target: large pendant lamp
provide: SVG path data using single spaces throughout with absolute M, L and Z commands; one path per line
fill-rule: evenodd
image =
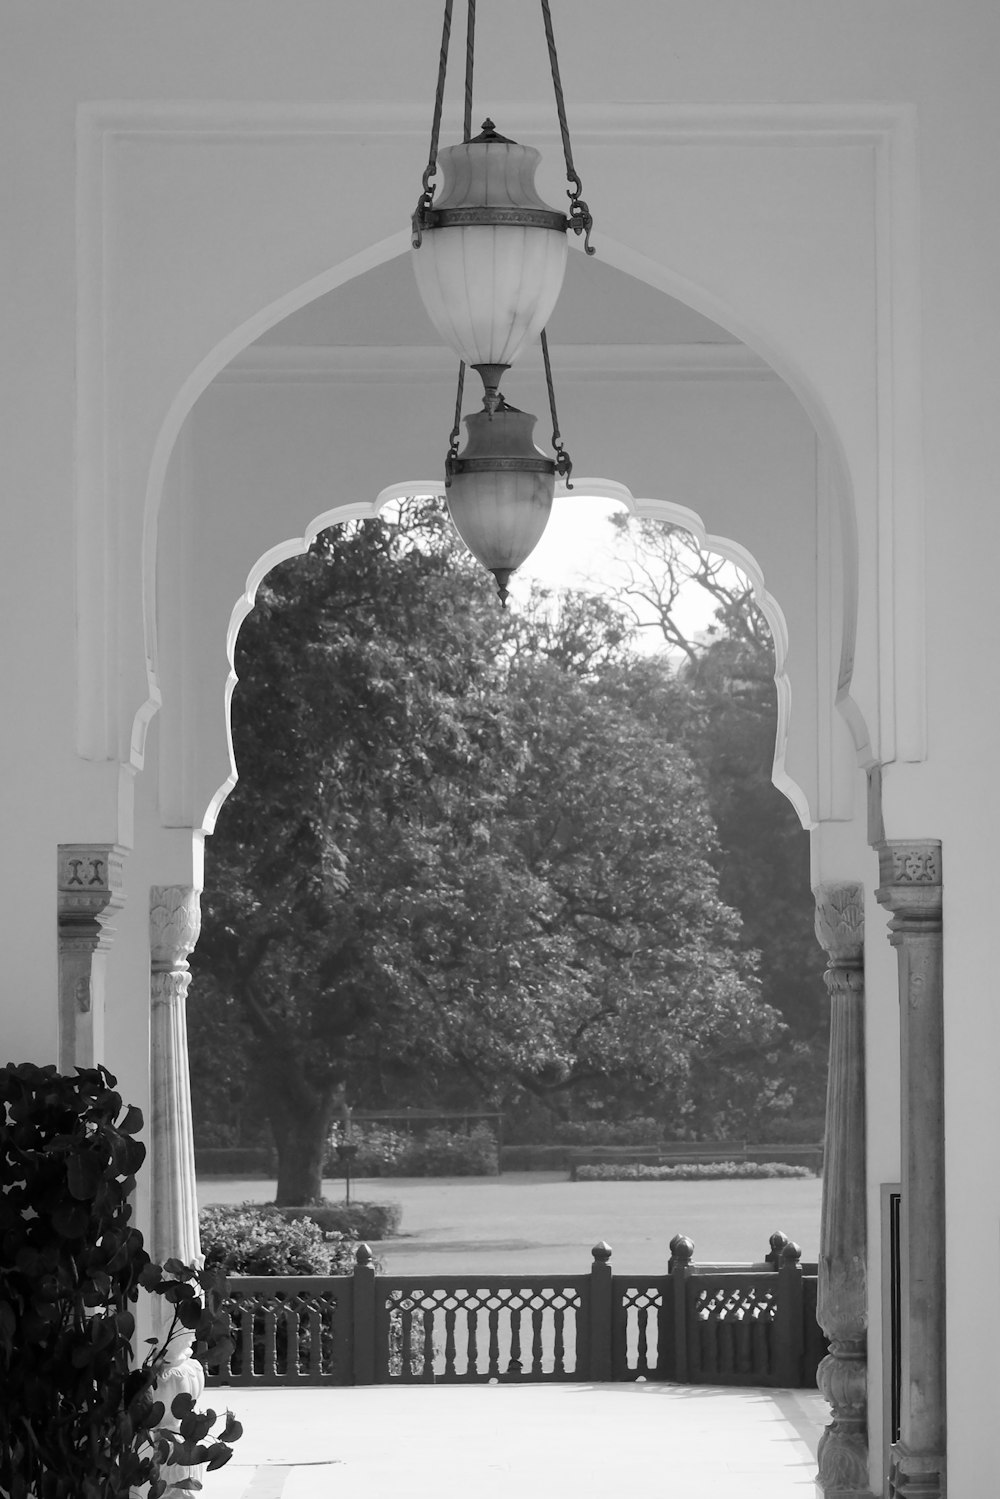
M 413 222 L 413 262 L 419 292 L 436 331 L 461 359 L 455 421 L 446 467 L 446 490 L 452 521 L 471 553 L 495 576 L 502 603 L 506 601 L 508 579 L 541 539 L 551 508 L 557 471 L 568 482 L 572 466 L 559 435 L 545 327 L 561 290 L 566 265 L 568 228 L 585 235 L 588 255 L 591 220 L 573 164 L 548 0 L 541 3 L 570 189 L 570 213 L 551 208 L 539 196 L 533 183 L 540 153 L 500 135 L 490 119 L 472 139 L 472 88 L 476 0 L 467 0 L 467 29 L 464 140 L 438 152 L 453 0 L 445 0 L 444 25 L 428 165 Z M 553 458 L 536 448 L 532 435 L 536 418 L 507 404 L 498 387 L 526 341 L 541 339 L 553 422 Z M 458 453 L 465 365 L 476 367 L 484 386 L 483 410 L 466 418 L 467 447 Z M 432 182 L 440 165 L 444 181 L 436 198 Z

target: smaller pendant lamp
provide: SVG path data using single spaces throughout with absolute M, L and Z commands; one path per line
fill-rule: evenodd
M 532 435 L 537 418 L 510 406 L 501 397 L 494 412 L 486 408 L 465 418 L 468 442 L 462 453 L 449 457 L 447 464 L 446 495 L 452 522 L 471 554 L 495 577 L 501 604 L 506 605 L 509 578 L 540 541 L 551 511 L 555 484 L 556 462 L 535 446 Z

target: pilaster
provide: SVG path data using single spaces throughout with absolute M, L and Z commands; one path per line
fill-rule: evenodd
M 61 844 L 58 848 L 57 873 L 58 977 L 59 986 L 58 1065 L 61 1072 L 71 1072 L 75 1066 L 88 1067 L 102 1061 L 104 1051 L 104 986 L 106 955 L 114 933 L 109 920 L 124 903 L 124 849 L 115 844 Z
M 902 1108 L 901 1173 L 901 1349 L 902 1379 L 900 1436 L 891 1453 L 889 1499 L 943 1499 L 946 1485 L 944 1161 L 943 990 L 942 949 L 942 852 L 939 840 L 892 841 L 879 844 L 880 884 L 876 897 L 891 911 L 890 940 L 897 951 L 899 980 Z
M 859 882 L 823 883 L 816 888 L 816 935 L 829 958 L 825 980 L 830 999 L 831 1017 L 820 1252 L 818 1266 L 817 1319 L 830 1341 L 830 1351 L 820 1365 L 816 1380 L 831 1409 L 832 1420 L 821 1437 L 818 1453 L 817 1491 L 827 1499 L 858 1499 L 869 1494 L 867 1420 L 867 1253 L 865 1171 L 864 930 L 864 888 Z

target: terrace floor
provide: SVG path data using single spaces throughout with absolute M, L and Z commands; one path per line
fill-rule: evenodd
M 206 1402 L 218 1409 L 230 1404 L 246 1429 L 227 1468 L 205 1476 L 205 1499 L 474 1499 L 550 1499 L 563 1493 L 577 1499 L 766 1499 L 811 1499 L 816 1469 L 816 1446 L 829 1410 L 816 1391 L 702 1387 L 647 1383 L 573 1384 L 257 1390 L 216 1388 L 206 1391 Z

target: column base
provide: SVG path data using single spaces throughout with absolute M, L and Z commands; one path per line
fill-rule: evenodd
M 945 1499 L 946 1490 L 945 1473 L 945 1460 L 943 1455 L 910 1453 L 902 1444 L 896 1444 L 891 1448 L 888 1499 Z
M 866 1430 L 862 1423 L 839 1421 L 835 1418 L 821 1435 L 817 1453 L 818 1471 L 816 1482 L 816 1499 L 873 1499 L 869 1481 L 869 1456 Z

